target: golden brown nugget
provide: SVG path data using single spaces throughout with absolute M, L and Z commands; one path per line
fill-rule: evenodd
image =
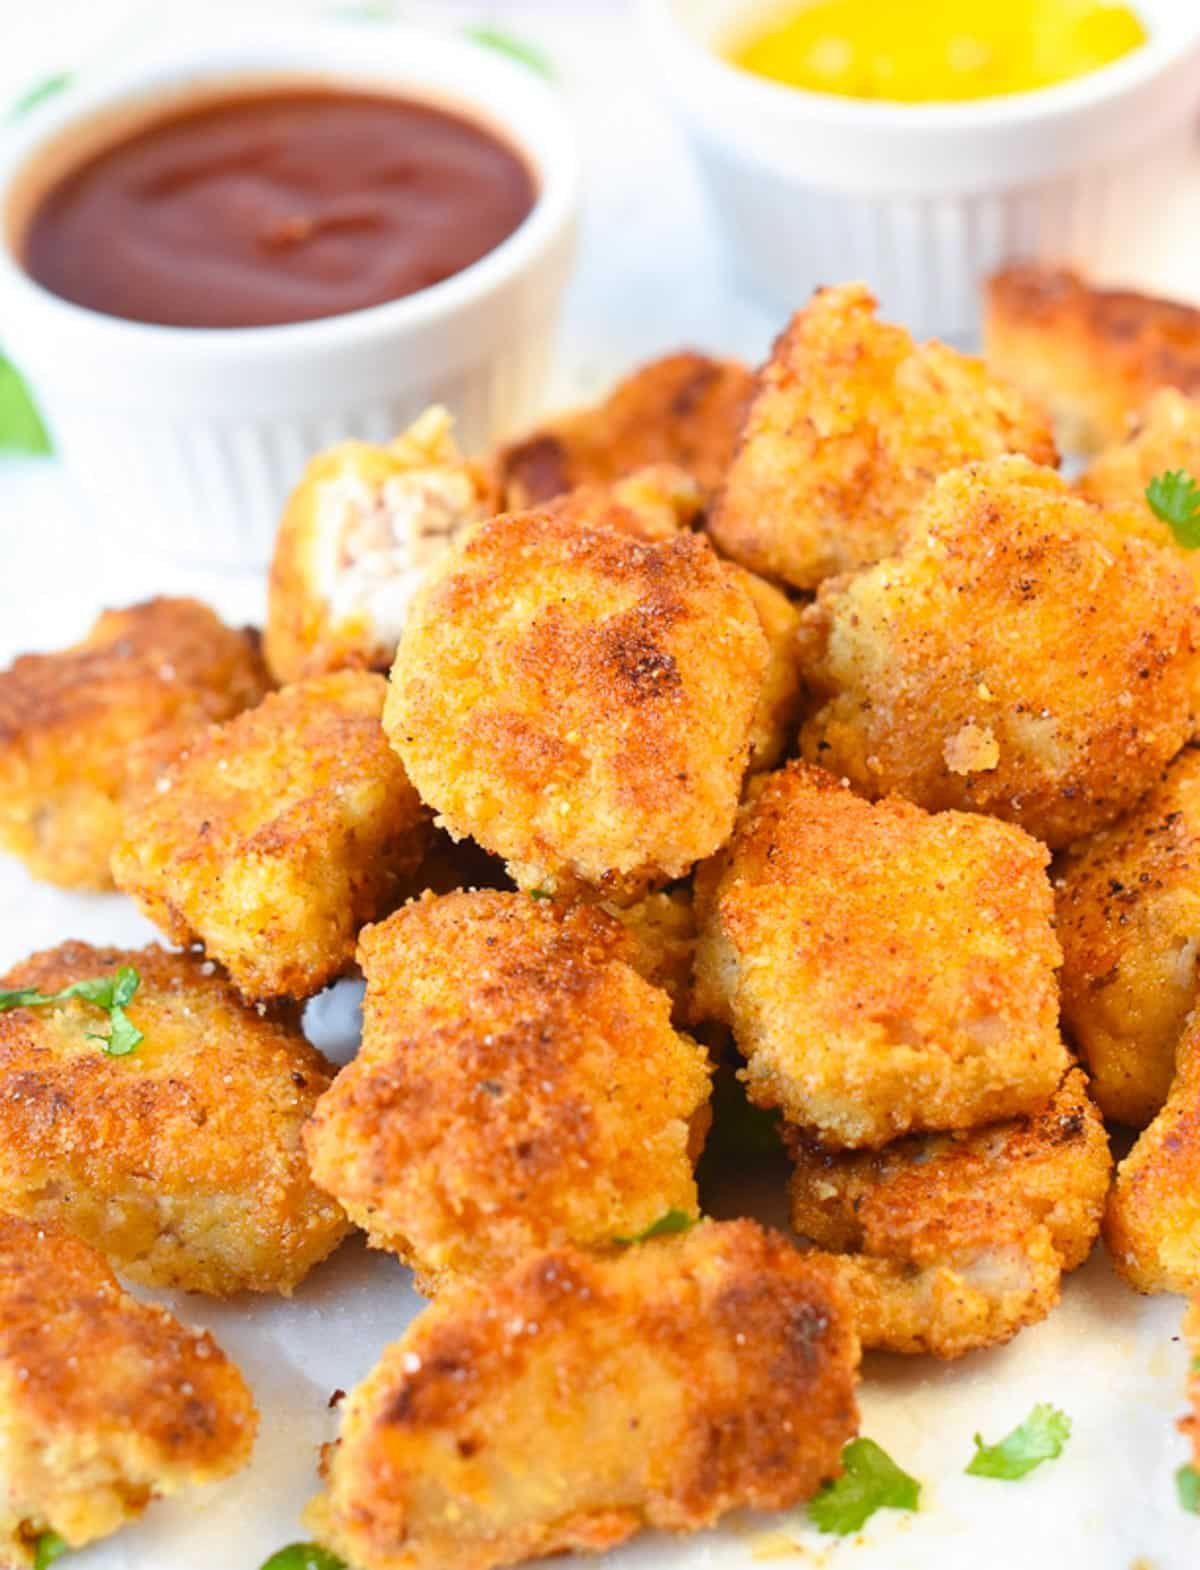
M 127 792 L 208 723 L 228 718 L 259 701 L 270 685 L 253 630 L 229 628 L 206 606 L 195 600 L 158 598 L 126 609 L 103 611 L 84 641 L 58 653 L 23 655 L 0 675 L 0 847 L 23 860 L 35 877 L 66 887 L 104 890 L 112 887 L 109 863 Z
M 744 365 L 686 351 L 653 360 L 627 377 L 599 404 L 560 417 L 497 450 L 488 465 L 505 511 L 533 508 L 581 485 L 606 485 L 648 465 L 670 464 L 687 471 L 711 499 L 728 468 L 752 388 L 752 375 Z
M 710 534 L 724 553 L 759 573 L 807 591 L 828 577 L 878 560 L 896 550 L 909 519 L 938 475 L 967 462 L 1018 452 L 1047 465 L 1058 461 L 1053 440 L 1041 411 L 988 374 L 982 362 L 934 341 L 917 345 L 905 329 L 876 321 L 876 300 L 862 284 L 819 290 L 781 335 L 760 375 L 736 454 L 710 520 Z
M 1103 1124 L 1079 1069 L 1072 1069 L 1047 1104 L 1032 1116 L 974 1131 L 905 1139 L 874 1153 L 829 1154 L 795 1129 L 784 1128 L 795 1166 L 790 1188 L 792 1226 L 805 1238 L 841 1257 L 856 1324 L 864 1347 L 953 1358 L 977 1348 L 1007 1341 L 1023 1327 L 1045 1317 L 1058 1301 L 1062 1274 L 1084 1263 L 1099 1233 L 1112 1164 Z
M 174 943 L 200 941 L 248 999 L 308 998 L 344 971 L 352 960 L 358 930 L 397 901 L 428 843 L 426 815 L 380 725 L 387 682 L 377 674 L 347 671 L 295 683 L 225 726 L 213 728 L 191 746 L 128 813 L 113 860 L 114 879 Z
M 728 1022 L 748 1065 L 743 1073 L 750 1100 L 814 1131 L 829 1147 L 876 1147 L 909 1132 L 966 1128 L 1037 1108 L 1057 1086 L 1069 1061 L 1057 1030 L 1056 968 L 1061 958 L 1052 927 L 1053 904 L 1045 848 L 1018 829 L 973 814 L 928 814 L 900 799 L 868 804 L 823 772 L 797 762 L 766 778 L 723 857 L 701 873 L 694 1006 L 699 1015 Z
M 751 730 L 749 773 L 754 774 L 774 768 L 780 761 L 793 741 L 804 697 L 797 642 L 801 609 L 776 587 L 754 573 L 729 562 L 727 569 L 744 588 L 755 605 L 768 646 L 769 654 L 765 677 Z
M 163 1309 L 140 1304 L 122 1290 L 102 1256 L 59 1229 L 0 1214 L 0 1564 L 32 1570 L 38 1538 L 53 1531 L 73 1550 L 112 1533 L 141 1514 L 152 1499 L 223 1479 L 249 1461 L 258 1416 L 245 1381 L 208 1334 L 187 1329 Z
M 1101 451 L 1075 483 L 1080 494 L 1095 502 L 1127 511 L 1143 519 L 1148 537 L 1175 547 L 1175 538 L 1169 526 L 1157 518 L 1146 504 L 1146 490 L 1153 478 L 1167 471 L 1184 469 L 1200 477 L 1200 385 L 1195 398 L 1190 398 L 1173 389 L 1156 391 L 1122 441 Z M 1184 560 L 1196 562 L 1196 552 L 1184 552 Z
M 621 923 L 633 941 L 634 949 L 630 962 L 649 983 L 667 993 L 672 1005 L 672 1016 L 676 1023 L 685 1022 L 690 1012 L 689 1000 L 693 965 L 698 933 L 691 886 L 684 883 L 669 890 L 650 892 L 629 906 L 608 905 L 603 908 Z
M 603 1551 L 646 1527 L 678 1532 L 700 1530 L 734 1507 L 781 1509 L 803 1500 L 840 1471 L 840 1450 L 858 1426 L 854 1390 L 859 1348 L 834 1267 L 800 1255 L 785 1239 L 748 1221 L 702 1223 L 683 1235 L 643 1244 L 603 1259 L 564 1249 L 524 1260 L 496 1283 L 448 1292 L 422 1313 L 345 1402 L 340 1442 L 326 1454 L 327 1491 L 309 1507 L 308 1524 L 322 1542 L 363 1570 L 486 1570 L 572 1549 Z
M 80 980 L 113 975 L 121 966 L 132 966 L 141 980 L 127 1011 L 144 1038 L 127 1056 L 108 1056 L 94 1035 L 109 1028 L 97 1008 L 80 1001 L 0 1013 L 0 1208 L 40 1224 L 60 1223 L 105 1254 L 128 1278 L 148 1285 L 227 1295 L 245 1290 L 287 1293 L 341 1241 L 349 1226 L 339 1207 L 312 1183 L 301 1144 L 301 1129 L 333 1073 L 291 1020 L 245 1006 L 214 966 L 195 953 L 170 953 L 156 946 L 130 951 L 71 942 L 33 956 L 0 978 L 0 990 L 34 988 L 48 996 Z
M 1200 312 L 1189 306 L 1129 291 L 1093 288 L 1073 270 L 1044 264 L 1022 262 L 1000 271 L 988 283 L 985 305 L 985 348 L 988 367 L 1043 405 L 1051 415 L 1059 440 L 1066 451 L 1089 454 L 1123 439 L 1130 423 L 1160 387 L 1174 387 L 1187 394 L 1200 396 Z
M 304 1136 L 314 1176 L 366 1230 L 373 1245 L 394 1250 L 415 1267 L 422 1290 L 433 1291 L 449 1277 L 495 1275 L 526 1253 L 570 1243 L 596 1248 L 639 1233 L 671 1209 L 698 1212 L 693 1163 L 707 1126 L 710 1069 L 704 1048 L 670 1028 L 670 1001 L 633 970 L 633 943 L 616 921 L 591 906 L 568 907 L 520 894 L 477 892 L 423 898 L 362 933 L 358 956 L 366 979 L 362 1049 L 321 1100 Z
M 387 447 L 348 440 L 314 457 L 287 503 L 277 535 L 270 576 L 264 649 L 273 674 L 281 684 L 343 668 L 373 668 L 386 671 L 392 661 L 409 602 L 429 566 L 466 527 L 497 510 L 492 492 L 481 470 L 463 459 L 454 441 L 450 414 L 435 405 Z
M 1193 747 L 1181 752 L 1151 791 L 1119 822 L 1073 847 L 1055 869 L 1057 929 L 1064 957 L 1060 989 L 1064 1022 L 1090 1070 L 1093 1094 L 1107 1118 L 1143 1129 L 1162 1108 L 1172 1080 L 1178 1043 L 1198 996 L 1197 949 L 1200 938 L 1200 751 Z
M 505 860 L 517 885 L 559 894 L 589 885 L 608 896 L 635 897 L 647 887 L 677 879 L 726 840 L 732 826 L 769 654 L 758 613 L 745 590 L 727 574 L 706 540 L 690 533 L 651 543 L 599 524 L 585 526 L 554 507 L 495 518 L 474 529 L 438 566 L 414 602 L 400 643 L 383 722 L 419 793 L 454 837 L 470 836 Z
M 1200 1292 L 1200 1017 L 1192 1016 L 1178 1046 L 1174 1079 L 1164 1107 L 1119 1165 L 1104 1221 L 1104 1236 L 1115 1268 L 1137 1291 L 1148 1292 Z
M 895 792 L 929 809 L 960 808 L 1007 818 L 1057 848 L 1114 821 L 1147 790 L 1192 733 L 1191 698 L 1197 677 L 1195 596 L 1191 576 L 1175 555 L 1144 540 L 1123 517 L 1075 497 L 1058 474 L 1012 457 L 957 470 L 938 480 L 900 553 L 851 578 L 827 583 L 801 618 L 801 665 L 820 702 L 800 733 L 802 753 L 873 797 Z

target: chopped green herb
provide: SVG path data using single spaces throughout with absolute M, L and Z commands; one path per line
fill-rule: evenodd
M 1193 1373 L 1200 1372 L 1200 1356 L 1195 1356 L 1191 1359 L 1190 1368 Z
M 276 1552 L 261 1566 L 261 1570 L 349 1570 L 343 1560 L 329 1551 L 314 1543 L 295 1543 Z
M 69 72 L 60 72 L 44 78 L 25 91 L 11 106 L 5 118 L 10 122 L 16 120 L 47 99 L 55 95 L 68 86 L 73 79 L 73 74 Z
M 1200 1516 L 1200 1473 L 1194 1466 L 1184 1465 L 1177 1470 L 1175 1477 L 1178 1498 L 1180 1505 L 1184 1510 Z
M 530 897 L 536 900 L 552 900 L 555 896 L 549 891 L 538 888 L 530 890 Z
M 884 1508 L 911 1511 L 919 1509 L 920 1484 L 898 1466 L 878 1444 L 868 1438 L 858 1438 L 845 1445 L 842 1454 L 844 1472 L 839 1478 L 825 1484 L 808 1504 L 808 1516 L 821 1531 L 844 1536 L 856 1531 L 878 1510 Z
M 631 1236 L 617 1236 L 613 1241 L 623 1246 L 633 1245 L 660 1236 L 681 1233 L 696 1225 L 698 1219 L 677 1208 L 672 1208 L 641 1232 Z
M 50 443 L 43 425 L 24 382 L 14 366 L 0 354 L 0 451 L 5 451 L 39 455 L 50 452 Z
M 1065 1414 L 1046 1402 L 1034 1406 L 1028 1417 L 996 1445 L 985 1445 L 979 1435 L 975 1436 L 976 1453 L 965 1470 L 970 1475 L 1007 1480 L 1018 1480 L 1044 1462 L 1058 1457 L 1071 1433 L 1071 1421 Z
M 1146 501 L 1157 517 L 1169 525 L 1178 544 L 1189 550 L 1200 547 L 1200 486 L 1185 469 L 1164 472 L 1152 478 L 1145 492 Z
M 52 995 L 43 994 L 36 988 L 0 991 L 0 1013 L 15 1009 L 56 1006 L 76 997 L 108 1013 L 110 1022 L 110 1033 L 88 1033 L 88 1039 L 100 1042 L 108 1056 L 123 1056 L 133 1051 L 143 1039 L 142 1034 L 128 1017 L 125 1008 L 137 991 L 141 978 L 133 966 L 122 966 L 112 976 L 80 980 Z
M 553 80 L 555 72 L 548 58 L 543 52 L 527 41 L 487 24 L 479 24 L 465 28 L 465 35 L 477 43 L 501 53 L 533 70 L 549 80 Z
M 69 1546 L 61 1536 L 52 1530 L 47 1530 L 39 1535 L 34 1544 L 34 1570 L 46 1570 L 69 1551 Z

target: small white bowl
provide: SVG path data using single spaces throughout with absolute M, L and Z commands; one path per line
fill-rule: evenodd
M 0 150 L 0 341 L 31 382 L 56 446 L 107 522 L 179 558 L 233 567 L 267 561 L 282 502 L 311 453 L 347 436 L 384 443 L 430 403 L 443 403 L 456 415 L 459 440 L 469 452 L 517 428 L 536 414 L 550 364 L 559 306 L 574 254 L 578 176 L 572 133 L 553 93 L 528 71 L 467 40 L 405 28 L 337 22 L 299 23 L 285 20 L 275 26 L 237 27 L 228 40 L 177 36 L 115 72 L 85 79 L 33 113 Z M 22 269 L 17 256 L 21 228 L 38 195 L 89 146 L 100 146 L 137 122 L 147 106 L 214 86 L 299 78 L 428 99 L 493 125 L 527 156 L 539 186 L 535 207 L 516 232 L 481 260 L 436 286 L 377 307 L 296 324 L 236 329 L 181 328 L 132 322 L 76 306 L 45 290 Z
M 1119 273 L 1147 254 L 1172 223 L 1171 199 L 1186 160 L 1197 156 L 1194 120 L 1200 101 L 1200 4 L 1195 0 L 1138 0 L 1150 39 L 1137 51 L 1089 75 L 1036 91 L 963 103 L 910 104 L 863 101 L 798 90 L 756 77 L 721 60 L 714 49 L 756 9 L 742 0 L 638 0 L 653 63 L 689 135 L 737 270 L 751 288 L 782 312 L 794 309 L 816 285 L 862 278 L 875 288 L 886 310 L 917 331 L 963 340 L 977 334 L 980 279 L 1010 258 L 1050 258 Z

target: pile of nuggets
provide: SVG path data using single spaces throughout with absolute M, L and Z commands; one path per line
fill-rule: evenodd
M 76 1547 L 114 1530 L 156 1497 L 230 1474 L 250 1455 L 257 1418 L 246 1383 L 216 1345 L 119 1286 L 288 1295 L 354 1228 L 407 1263 L 430 1303 L 346 1400 L 307 1522 L 317 1541 L 361 1570 L 487 1570 L 567 1549 L 605 1549 L 644 1527 L 694 1531 L 734 1508 L 794 1506 L 840 1472 L 863 1347 L 957 1359 L 1045 1318 L 1103 1230 L 1114 1268 L 1141 1292 L 1200 1290 L 1200 567 L 1145 502 L 1146 482 L 1164 469 L 1200 468 L 1200 419 L 1175 306 L 1094 292 L 1072 276 L 1021 267 L 992 285 L 988 364 L 881 322 L 863 286 L 822 289 L 791 321 L 761 371 L 681 353 L 640 369 L 607 399 L 473 460 L 459 454 L 445 412 L 432 408 L 387 448 L 347 442 L 315 459 L 288 503 L 277 540 L 264 641 L 187 599 L 106 612 L 78 646 L 21 658 L 0 677 L 0 841 L 43 880 L 129 894 L 172 944 L 131 952 L 68 942 L 9 971 L 0 1009 L 0 1563 L 30 1567 L 47 1532 Z M 794 1234 L 703 1216 L 696 1164 L 736 1192 L 753 1157 L 731 1136 L 748 1103 L 773 1121 Z M 301 1032 L 302 1005 L 357 965 L 365 981 L 361 1050 L 337 1073 Z M 133 969 L 134 1050 L 107 1052 L 92 989 Z M 1042 398 L 1090 464 L 1068 484 Z M 1105 1120 L 1137 1133 L 1114 1175 Z

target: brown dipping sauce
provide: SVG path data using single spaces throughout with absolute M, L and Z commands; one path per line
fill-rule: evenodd
M 415 293 L 468 267 L 516 231 L 537 199 L 533 175 L 521 157 L 488 129 L 428 103 L 337 89 L 281 89 L 215 101 L 164 117 L 85 162 L 49 191 L 34 211 L 24 237 L 23 262 L 30 275 L 54 294 L 101 313 L 143 322 L 194 327 L 241 327 L 306 321 L 374 306 Z

